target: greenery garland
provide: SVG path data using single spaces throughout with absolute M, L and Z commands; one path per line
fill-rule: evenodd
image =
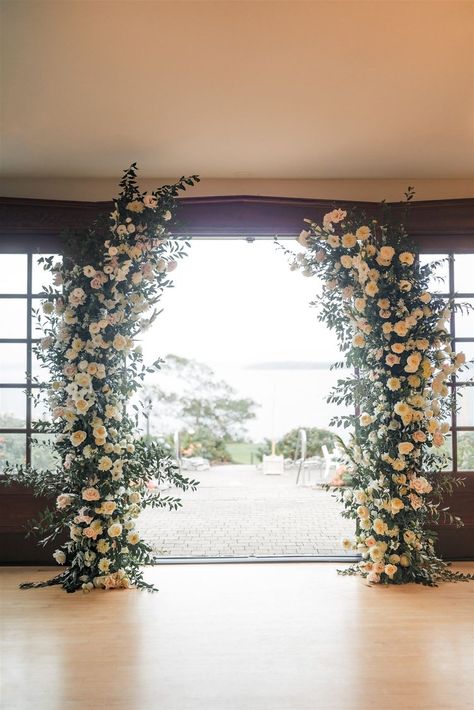
M 164 290 L 172 285 L 168 275 L 184 255 L 187 243 L 170 237 L 168 229 L 179 192 L 198 181 L 198 177 L 181 178 L 176 184 L 164 186 L 149 194 L 140 192 L 136 180 L 136 167 L 134 163 L 126 172 L 120 184 L 121 192 L 111 213 L 100 218 L 86 232 L 68 235 L 64 249 L 65 259 L 55 264 L 53 258 L 45 258 L 45 268 L 53 273 L 55 287 L 49 289 L 42 307 L 44 335 L 35 354 L 50 371 L 52 378 L 47 390 L 53 422 L 42 422 L 36 430 L 56 432 L 54 447 L 59 463 L 57 470 L 36 470 L 28 466 L 6 466 L 6 478 L 33 486 L 36 493 L 56 498 L 55 510 L 47 510 L 34 527 L 43 534 L 43 545 L 66 531 L 68 538 L 54 553 L 55 561 L 68 567 L 50 581 L 21 585 L 27 587 L 60 584 L 67 591 L 136 587 L 154 589 L 143 580 L 141 566 L 154 563 L 151 547 L 143 541 L 135 530 L 137 517 L 145 506 L 177 508 L 180 499 L 149 492 L 146 483 L 152 479 L 167 481 L 184 490 L 196 487 L 196 482 L 181 475 L 168 450 L 161 446 L 135 437 L 136 419 L 126 409 L 127 403 L 140 386 L 146 373 L 158 369 L 161 361 L 144 368 L 140 346 L 135 345 L 134 338 L 156 318 L 157 310 L 145 317 L 146 311 L 157 304 Z
M 428 528 L 443 515 L 456 524 L 463 524 L 442 505 L 443 496 L 463 481 L 444 472 L 448 458 L 439 452 L 450 429 L 449 421 L 453 404 L 447 382 L 465 362 L 465 354 L 453 352 L 446 323 L 454 306 L 428 292 L 428 283 L 436 265 L 421 265 L 416 250 L 403 225 L 394 220 L 384 205 L 383 223 L 368 220 L 362 212 L 335 209 L 324 216 L 322 226 L 308 219 L 309 229 L 302 231 L 297 241 L 308 249 L 305 253 L 291 254 L 291 269 L 301 269 L 305 276 L 317 275 L 323 282 L 322 295 L 316 303 L 319 307 L 319 319 L 335 331 L 344 359 L 335 366 L 350 368 L 354 374 L 339 381 L 328 400 L 358 408 L 360 414 L 335 418 L 337 426 L 352 427 L 351 445 L 340 444 L 350 485 L 335 491 L 344 507 L 343 516 L 357 521 L 355 539 L 342 541 L 346 550 L 355 550 L 363 559 L 341 573 L 360 574 L 371 583 L 400 584 L 412 581 L 434 586 L 439 580 L 460 580 L 472 577 L 453 572 L 435 553 L 435 533 Z M 410 187 L 406 195 L 408 203 L 414 194 Z

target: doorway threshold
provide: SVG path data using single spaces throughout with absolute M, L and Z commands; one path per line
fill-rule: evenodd
M 194 564 L 243 564 L 266 563 L 335 563 L 353 563 L 361 560 L 361 556 L 338 556 L 250 556 L 216 557 L 159 557 L 155 556 L 155 565 Z

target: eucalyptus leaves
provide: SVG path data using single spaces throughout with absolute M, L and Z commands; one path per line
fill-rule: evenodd
M 148 493 L 146 483 L 153 478 L 167 480 L 184 490 L 196 483 L 181 476 L 168 452 L 156 443 L 148 443 L 135 436 L 136 423 L 127 410 L 127 404 L 148 371 L 159 368 L 159 360 L 150 368 L 143 367 L 141 349 L 135 346 L 134 338 L 155 319 L 157 312 L 147 315 L 148 310 L 171 284 L 168 274 L 185 254 L 186 243 L 169 237 L 168 230 L 178 192 L 195 183 L 198 177 L 183 178 L 175 185 L 165 186 L 150 194 L 142 194 L 136 184 L 136 165 L 125 172 L 114 210 L 83 233 L 70 237 L 62 263 L 46 260 L 45 267 L 53 272 L 55 288 L 51 289 L 43 306 L 43 336 L 37 355 L 52 374 L 48 394 L 53 424 L 45 423 L 40 429 L 56 432 L 55 450 L 59 461 L 58 471 L 39 471 L 23 466 L 6 468 L 7 478 L 30 484 L 40 493 L 56 497 L 56 510 L 47 511 L 40 522 L 44 543 L 66 532 L 67 540 L 54 553 L 55 561 L 68 567 L 56 577 L 39 585 L 61 584 L 69 593 L 81 588 L 86 592 L 95 588 L 150 587 L 144 580 L 140 566 L 154 563 L 150 547 L 141 539 L 136 529 L 136 519 L 145 505 L 178 507 L 180 499 Z
M 344 506 L 344 516 L 356 520 L 356 539 L 343 541 L 345 549 L 359 552 L 363 559 L 343 573 L 350 574 L 361 573 L 369 582 L 398 584 L 412 581 L 432 585 L 441 579 L 463 579 L 437 557 L 434 549 L 435 535 L 428 529 L 429 521 L 439 520 L 442 496 L 462 481 L 443 473 L 448 459 L 440 451 L 450 427 L 451 400 L 448 383 L 454 372 L 465 363 L 464 354 L 452 352 L 447 325 L 451 306 L 428 292 L 428 281 L 434 267 L 421 265 L 402 224 L 372 222 L 356 211 L 350 213 L 335 209 L 324 216 L 322 225 L 309 221 L 309 229 L 300 233 L 299 242 L 308 250 L 292 257 L 292 268 L 301 269 L 306 276 L 316 275 L 323 280 L 323 291 L 319 303 L 319 318 L 336 332 L 346 365 L 357 374 L 339 382 L 330 397 L 333 402 L 356 405 L 360 413 L 338 419 L 337 425 L 353 428 L 351 446 L 342 446 L 350 487 L 336 491 Z

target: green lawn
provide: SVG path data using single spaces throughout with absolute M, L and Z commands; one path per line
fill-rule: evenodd
M 225 445 L 232 458 L 232 462 L 236 464 L 245 464 L 258 463 L 259 461 L 257 454 L 258 449 L 260 445 L 253 443 L 233 443 Z M 253 461 L 252 458 L 252 453 L 253 455 Z

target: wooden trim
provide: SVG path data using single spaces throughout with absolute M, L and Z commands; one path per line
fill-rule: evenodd
M 35 496 L 31 489 L 14 482 L 10 485 L 0 484 L 0 564 L 51 563 L 53 550 L 67 540 L 65 534 L 45 547 L 38 545 L 38 540 L 35 536 L 26 537 L 28 523 L 39 516 L 47 506 L 54 506 L 54 502 L 44 497 Z
M 474 559 L 474 472 L 459 472 L 458 475 L 464 479 L 464 486 L 457 489 L 443 501 L 443 506 L 449 506 L 451 512 L 461 518 L 463 522 L 463 526 L 459 528 L 448 524 L 441 524 L 435 529 L 439 536 L 437 547 L 439 554 L 447 559 Z
M 304 225 L 304 218 L 321 219 L 323 214 L 334 207 L 336 201 L 328 200 L 242 195 L 229 196 L 180 198 L 175 233 L 182 235 L 218 237 L 229 236 L 255 237 L 268 236 L 296 236 Z M 0 243 L 5 251 L 16 251 L 37 246 L 44 250 L 55 248 L 59 234 L 65 229 L 78 230 L 85 228 L 101 213 L 111 209 L 112 202 L 87 202 L 0 197 Z M 409 213 L 408 226 L 410 233 L 423 249 L 434 252 L 448 248 L 460 251 L 472 251 L 474 247 L 474 198 L 413 202 Z M 369 216 L 380 216 L 380 207 L 378 203 L 345 201 L 338 200 L 336 205 L 344 207 L 358 206 L 366 210 Z M 396 206 L 402 203 L 391 203 Z

